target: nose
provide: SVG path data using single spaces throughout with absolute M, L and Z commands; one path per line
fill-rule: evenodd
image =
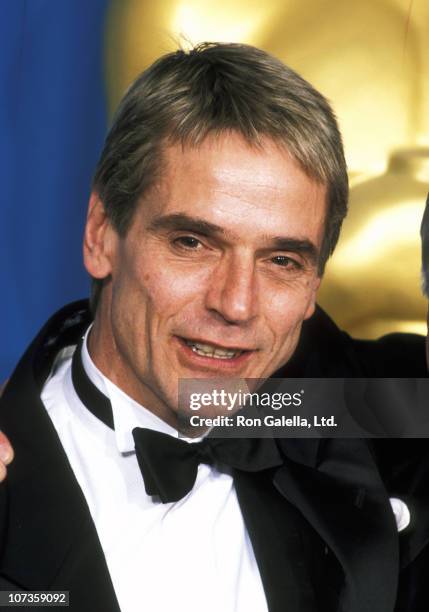
M 212 274 L 209 281 L 210 285 L 207 290 L 205 304 L 207 309 L 220 315 L 222 319 L 231 324 L 245 324 L 257 316 L 259 308 L 257 282 L 253 257 L 236 254 L 229 257 L 224 257 Z

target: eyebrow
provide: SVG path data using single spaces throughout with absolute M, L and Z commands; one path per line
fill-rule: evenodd
M 222 227 L 197 217 L 190 216 L 184 213 L 172 213 L 155 218 L 148 227 L 148 231 L 158 231 L 162 230 L 171 231 L 191 231 L 207 237 L 213 237 L 220 236 L 223 238 L 227 238 L 227 232 Z M 301 255 L 307 258 L 312 264 L 316 265 L 319 258 L 319 253 L 317 248 L 310 240 L 291 237 L 277 236 L 274 237 L 266 236 L 267 246 L 263 249 L 290 251 Z
M 161 216 L 153 220 L 148 228 L 150 231 L 169 230 L 177 230 L 192 231 L 208 237 L 221 234 L 224 237 L 226 233 L 222 227 L 206 221 L 197 217 L 193 217 L 183 213 L 172 213 L 172 214 Z

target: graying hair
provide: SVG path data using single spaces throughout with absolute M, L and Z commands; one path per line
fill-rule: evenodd
M 425 210 L 423 216 L 421 227 L 422 251 L 422 286 L 423 292 L 429 299 L 429 193 L 426 202 Z
M 94 175 L 93 187 L 103 203 L 110 221 L 120 235 L 125 235 L 130 224 L 138 201 L 161 177 L 163 148 L 169 144 L 180 143 L 184 146 L 197 146 L 210 134 L 218 135 L 230 131 L 240 133 L 249 144 L 260 147 L 262 138 L 268 137 L 288 150 L 308 176 L 327 186 L 328 209 L 319 263 L 319 274 L 323 273 L 326 262 L 336 246 L 342 223 L 347 211 L 348 191 L 348 178 L 341 137 L 334 114 L 327 100 L 300 76 L 277 59 L 262 50 L 244 44 L 203 43 L 188 52 L 181 50 L 163 56 L 141 74 L 128 90 L 117 111 Z

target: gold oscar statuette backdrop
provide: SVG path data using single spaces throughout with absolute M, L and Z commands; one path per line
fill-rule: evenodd
M 372 338 L 391 331 L 409 331 L 425 333 L 426 302 L 421 295 L 419 227 L 429 183 L 429 1 L 422 0 L 266 0 L 112 0 L 108 18 L 105 57 L 110 110 L 114 110 L 129 83 L 157 57 L 175 48 L 204 41 L 242 42 L 258 46 L 275 55 L 306 78 L 330 100 L 336 112 L 343 135 L 351 185 L 350 208 L 337 249 L 327 268 L 319 302 L 339 325 L 355 336 Z

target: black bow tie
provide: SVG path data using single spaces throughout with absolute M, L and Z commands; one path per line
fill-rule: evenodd
M 198 442 L 190 443 L 167 434 L 144 428 L 133 428 L 133 434 L 137 460 L 141 470 L 147 494 L 159 497 L 163 503 L 179 501 L 192 490 L 197 476 L 199 463 L 205 463 L 211 465 L 223 466 L 248 472 L 257 472 L 282 465 L 283 460 L 273 439 L 253 438 L 249 439 L 215 438 L 212 434 Z M 72 361 L 72 381 L 77 394 L 85 407 L 109 427 L 114 428 L 113 415 L 110 400 L 89 380 L 82 363 L 81 355 L 82 341 L 75 350 Z
M 158 495 L 163 503 L 178 501 L 188 494 L 192 490 L 197 476 L 199 463 L 203 463 L 220 467 L 224 466 L 248 472 L 257 472 L 281 465 L 282 461 L 274 441 L 269 439 L 227 439 L 207 437 L 198 442 L 189 443 L 185 441 L 163 433 L 143 428 L 134 428 L 133 433 L 137 458 L 144 480 L 146 492 L 150 495 Z

